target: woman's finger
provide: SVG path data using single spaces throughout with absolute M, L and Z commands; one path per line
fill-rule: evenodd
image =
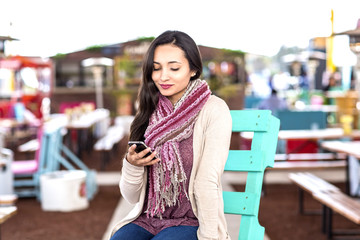
M 160 160 L 160 159 L 156 157 L 156 151 L 153 152 L 148 156 L 144 158 L 139 159 L 136 163 L 142 166 L 148 166 L 153 165 L 159 162 Z

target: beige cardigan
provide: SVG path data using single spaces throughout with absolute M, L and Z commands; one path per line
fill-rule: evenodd
M 226 219 L 225 221 L 222 193 L 221 178 L 229 150 L 231 134 L 232 122 L 228 106 L 222 99 L 212 95 L 204 106 L 199 115 L 194 127 L 193 140 L 193 165 L 189 182 L 189 197 L 193 211 L 199 222 L 199 228 L 197 234 L 199 240 L 217 240 L 230 239 L 227 230 Z M 146 168 L 133 166 L 124 159 L 123 162 L 122 173 L 119 185 L 122 195 L 126 201 L 133 205 L 126 217 L 116 224 L 113 228 L 111 235 L 124 225 L 136 219 L 141 213 L 143 207 L 147 182 L 147 173 Z

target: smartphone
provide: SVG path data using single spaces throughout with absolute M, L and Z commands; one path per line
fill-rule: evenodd
M 135 152 L 139 153 L 140 152 L 146 149 L 147 148 L 148 148 L 144 142 L 142 141 L 129 141 L 128 143 L 129 147 L 135 144 L 136 144 Z M 150 152 L 146 154 L 143 158 L 147 157 L 148 156 L 153 152 L 151 150 Z M 155 157 L 154 157 L 153 160 L 157 158 Z

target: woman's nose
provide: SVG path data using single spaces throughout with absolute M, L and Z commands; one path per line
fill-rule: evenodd
M 168 71 L 166 70 L 162 70 L 161 73 L 160 79 L 163 81 L 165 81 L 169 79 Z

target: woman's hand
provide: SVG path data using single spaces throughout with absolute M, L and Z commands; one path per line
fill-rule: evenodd
M 126 160 L 131 164 L 135 166 L 150 166 L 155 164 L 159 162 L 161 160 L 158 158 L 156 158 L 156 151 L 152 152 L 149 156 L 145 157 L 144 156 L 152 150 L 149 148 L 146 149 L 138 153 L 135 152 L 136 146 L 136 144 L 133 144 L 133 145 L 129 147 L 128 152 L 126 156 Z

